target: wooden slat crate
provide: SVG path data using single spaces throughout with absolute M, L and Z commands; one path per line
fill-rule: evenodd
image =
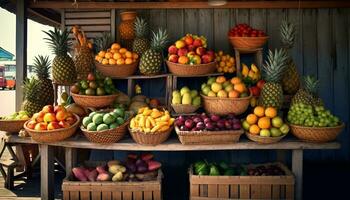
M 71 178 L 67 178 L 63 180 L 62 186 L 63 196 L 63 200 L 91 200 L 89 199 L 98 200 L 161 200 L 162 198 L 161 188 L 162 178 L 162 172 L 163 171 L 159 170 L 157 180 L 152 181 L 134 182 L 113 182 L 109 181 L 103 182 L 89 182 L 71 181 Z
M 190 187 L 190 200 L 211 200 L 218 199 L 222 200 L 245 199 L 294 199 L 294 186 L 295 180 L 293 174 L 287 167 L 280 163 L 276 163 L 285 171 L 286 176 L 203 176 L 195 175 L 194 176 L 192 166 L 189 171 Z

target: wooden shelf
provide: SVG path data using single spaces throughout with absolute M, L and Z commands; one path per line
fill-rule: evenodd
M 200 77 L 215 76 L 224 75 L 224 73 L 212 73 L 210 74 L 196 75 L 176 75 L 172 74 L 172 76 L 176 78 L 187 77 L 187 78 L 190 77 Z
M 113 79 L 154 79 L 167 77 L 173 75 L 171 74 L 161 74 L 159 75 L 148 76 L 142 75 L 136 75 L 125 77 L 110 77 Z

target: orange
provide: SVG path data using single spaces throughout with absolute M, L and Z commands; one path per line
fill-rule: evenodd
M 98 53 L 98 57 L 99 56 L 103 58 L 105 57 L 105 53 L 107 53 L 105 51 L 101 51 Z
M 230 98 L 238 98 L 240 94 L 239 92 L 235 90 L 231 90 L 228 95 Z
M 132 58 L 126 58 L 125 60 L 125 64 L 132 64 L 133 62 Z
M 113 53 L 118 52 L 114 49 L 112 49 L 111 48 L 110 53 L 115 54 Z
M 126 51 L 125 54 L 126 58 L 132 58 L 133 57 L 131 52 L 130 51 Z
M 186 56 L 180 56 L 178 60 L 179 63 L 182 64 L 187 64 L 189 62 L 189 58 Z
M 101 62 L 103 58 L 98 55 L 96 55 L 95 58 L 96 61 Z
M 266 108 L 265 112 L 265 116 L 268 117 L 273 118 L 277 116 L 277 110 L 276 109 L 272 107 L 267 107 L 269 108 Z
M 125 60 L 122 58 L 121 58 L 117 60 L 117 64 L 120 65 L 125 64 Z
M 246 118 L 246 120 L 250 125 L 255 124 L 256 124 L 257 120 L 258 122 L 258 117 L 254 114 L 249 114 Z
M 111 47 L 111 49 L 117 50 L 121 48 L 120 44 L 116 43 L 113 43 Z
M 253 125 L 251 125 L 249 129 L 249 131 L 251 134 L 258 135 L 260 132 L 260 128 L 255 124 Z
M 134 60 L 135 58 L 135 60 L 139 58 L 139 55 L 136 53 L 132 53 L 133 57 Z
M 109 64 L 111 65 L 115 65 L 116 64 L 116 60 L 112 59 L 109 59 Z
M 107 59 L 103 59 L 102 62 L 102 64 L 106 64 L 105 65 L 109 64 L 109 60 Z
M 111 49 L 109 49 L 111 48 L 107 49 L 107 52 L 110 52 Z
M 258 106 L 254 108 L 254 114 L 258 116 L 259 117 L 263 117 L 265 114 L 264 115 L 265 111 L 264 107 L 260 106 Z
M 120 50 L 119 48 L 119 53 L 124 54 L 128 51 L 127 50 L 126 48 L 121 48 Z
M 258 126 L 262 129 L 269 129 L 271 126 L 270 118 L 266 117 L 263 117 L 259 119 L 258 122 Z
M 113 57 L 113 54 L 109 52 L 108 51 L 105 55 L 105 58 L 109 59 Z
M 219 83 L 224 83 L 226 80 L 227 79 L 223 76 L 219 76 L 216 78 L 216 82 Z
M 234 85 L 234 90 L 236 90 L 241 93 L 245 92 L 247 89 L 244 83 L 238 83 Z
M 113 59 L 117 60 L 121 58 L 123 56 L 121 54 L 117 52 L 118 53 L 114 53 L 113 55 Z
M 238 77 L 234 77 L 231 79 L 231 83 L 235 85 L 236 84 L 241 83 L 241 79 Z

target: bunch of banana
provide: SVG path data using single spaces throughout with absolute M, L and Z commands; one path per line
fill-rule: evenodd
M 168 130 L 172 125 L 173 124 L 175 119 L 171 117 L 169 111 L 165 110 L 161 111 L 155 108 L 151 109 L 148 107 L 143 107 L 138 110 L 138 114 L 133 118 L 131 119 L 130 123 L 130 127 L 131 129 L 136 131 L 137 130 L 141 131 L 146 134 L 154 134 Z
M 260 70 L 258 68 L 255 64 L 251 64 L 250 69 L 246 64 L 242 63 L 242 69 L 241 73 L 243 77 L 244 78 L 245 78 L 249 77 L 251 80 L 256 81 L 260 80 L 261 76 Z

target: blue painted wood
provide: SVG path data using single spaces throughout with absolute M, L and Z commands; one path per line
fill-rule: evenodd
M 268 47 L 271 49 L 280 48 L 280 41 L 279 32 L 280 32 L 279 28 L 282 20 L 285 15 L 285 10 L 281 9 L 269 9 L 271 10 L 267 10 L 267 34 L 269 37 L 268 43 Z
M 208 47 L 210 48 L 214 48 L 214 43 L 213 24 L 213 9 L 200 9 L 198 12 L 198 34 L 206 37 L 208 41 Z
M 297 9 L 290 9 L 289 8 L 287 17 L 290 22 L 295 24 L 296 26 L 296 37 L 295 39 L 294 46 L 291 50 L 291 53 L 293 60 L 297 67 L 299 74 L 302 74 L 303 70 L 303 42 L 302 44 L 303 38 L 303 32 L 302 27 L 303 29 L 302 22 L 302 11 L 301 11 Z
M 185 9 L 184 12 L 184 33 L 187 34 L 187 33 L 198 34 L 198 17 L 199 13 L 198 9 Z
M 231 48 L 227 38 L 227 33 L 230 27 L 230 18 L 229 20 L 230 14 L 230 10 L 228 9 L 214 9 L 214 24 L 213 22 L 214 39 L 215 49 L 225 51 L 223 52 L 228 53 L 230 49 Z
M 302 23 L 303 27 L 302 30 L 303 38 L 302 36 L 303 42 L 303 72 L 304 76 L 306 74 L 313 75 L 317 75 L 317 25 L 317 21 L 316 14 L 317 10 L 312 9 L 306 9 L 308 10 L 304 10 L 303 14 Z

